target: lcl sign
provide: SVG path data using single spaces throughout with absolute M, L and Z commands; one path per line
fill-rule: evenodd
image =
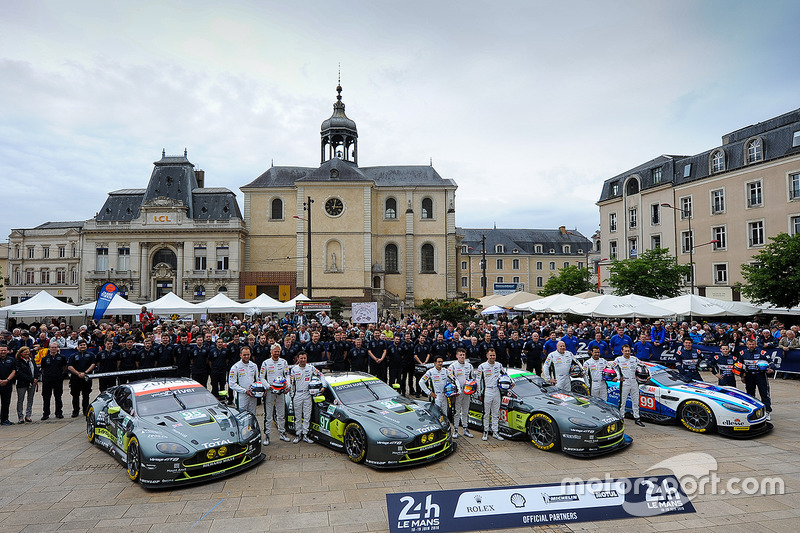
M 153 221 L 156 222 L 172 222 L 170 215 L 153 215 Z

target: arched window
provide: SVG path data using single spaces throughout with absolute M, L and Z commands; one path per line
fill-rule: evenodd
M 381 287 L 381 280 L 380 276 L 375 276 L 373 279 L 373 288 L 378 289 L 382 288 Z
M 124 297 L 128 297 L 129 290 L 127 285 L 120 285 L 118 288 L 120 296 Z
M 543 248 L 541 244 L 536 244 L 535 247 L 535 253 L 539 254 L 543 253 Z
M 640 188 L 639 186 L 639 182 L 637 178 L 630 178 L 626 185 L 626 195 L 633 195 L 639 193 Z
M 220 294 L 226 294 L 228 291 L 226 286 L 220 286 L 217 291 L 219 295 Z
M 712 173 L 716 173 L 721 172 L 725 170 L 725 159 L 723 150 L 717 150 L 712 154 L 711 163 L 711 169 Z
M 424 273 L 435 273 L 434 247 L 430 244 L 424 244 L 421 249 L 421 271 Z
M 393 273 L 398 272 L 398 247 L 394 244 L 391 243 L 386 245 L 385 250 L 385 268 L 386 272 Z
M 271 205 L 270 220 L 281 220 L 284 218 L 283 213 L 283 203 L 280 198 L 276 198 L 272 200 Z
M 154 255 L 152 261 L 152 268 L 155 268 L 159 263 L 164 263 L 168 265 L 173 269 L 177 269 L 177 258 L 174 252 L 167 248 L 160 248 Z
M 196 299 L 202 299 L 205 295 L 205 289 L 203 285 L 196 285 L 193 292 L 193 297 Z
M 763 146 L 760 138 L 756 138 L 746 143 L 746 157 L 748 163 L 753 163 L 761 161 L 763 158 Z
M 397 202 L 395 198 L 388 198 L 385 203 L 385 219 L 397 219 Z
M 427 197 L 422 199 L 422 210 L 421 219 L 433 219 L 433 203 L 431 198 Z

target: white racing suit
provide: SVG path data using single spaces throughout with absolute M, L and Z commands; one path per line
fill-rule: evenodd
M 459 394 L 455 398 L 453 421 L 453 431 L 456 432 L 460 421 L 463 428 L 468 430 L 469 416 L 470 395 L 463 394 L 464 383 L 468 380 L 473 379 L 474 370 L 472 364 L 467 360 L 463 365 L 456 361 L 448 367 L 447 372 L 451 381 L 455 383 L 458 389 Z
M 275 380 L 282 377 L 289 380 L 288 372 L 289 368 L 288 364 L 285 359 L 279 358 L 276 362 L 270 357 L 263 362 L 261 366 L 261 381 L 267 389 L 264 399 L 265 410 L 264 413 L 264 432 L 266 437 L 269 438 L 270 433 L 274 416 L 280 434 L 282 435 L 286 432 L 285 421 L 285 404 L 284 393 L 275 394 L 270 387 Z
M 627 358 L 623 356 L 618 356 L 614 361 L 614 366 L 622 381 L 620 387 L 620 412 L 624 417 L 627 397 L 631 395 L 632 408 L 634 420 L 639 418 L 639 388 L 636 376 L 636 370 L 639 360 L 634 355 Z
M 255 415 L 256 413 L 256 398 L 248 395 L 246 393 L 254 382 L 258 381 L 259 374 L 259 370 L 257 366 L 254 362 L 250 361 L 245 365 L 242 361 L 238 361 L 230 368 L 228 379 L 228 385 L 229 389 L 235 391 L 237 395 L 237 406 L 240 411 L 248 411 Z
M 448 375 L 447 371 L 444 367 L 437 371 L 435 367 L 430 369 L 419 379 L 419 385 L 421 389 L 426 395 L 430 396 L 432 392 L 436 394 L 435 403 L 442 411 L 446 417 L 449 415 L 448 408 L 448 400 L 444 393 L 444 388 L 448 381 Z
M 550 376 L 550 366 L 552 366 L 556 381 L 558 387 L 566 391 L 571 391 L 570 368 L 574 360 L 574 356 L 571 352 L 566 351 L 562 354 L 556 351 L 552 351 L 547 357 L 543 365 L 543 376 Z
M 315 367 L 307 363 L 305 366 L 295 365 L 289 370 L 291 392 L 293 403 L 295 432 L 298 436 L 303 435 L 308 436 L 311 418 L 311 414 L 313 403 L 311 394 L 309 392 L 309 384 L 314 377 L 321 381 L 323 388 L 327 388 L 327 383 L 321 372 Z
M 483 421 L 484 433 L 488 432 L 491 424 L 491 429 L 494 435 L 499 435 L 498 431 L 500 414 L 501 395 L 497 385 L 499 377 L 504 373 L 503 367 L 500 363 L 496 362 L 492 365 L 487 362 L 480 363 L 477 370 L 477 375 L 480 391 L 483 396 Z
M 597 360 L 590 358 L 583 363 L 584 379 L 588 387 L 590 387 L 590 395 L 602 399 L 603 401 L 607 400 L 607 385 L 603 379 L 603 371 L 609 363 L 602 357 Z

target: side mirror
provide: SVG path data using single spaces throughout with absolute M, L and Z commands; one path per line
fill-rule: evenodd
M 325 396 L 323 395 L 318 395 L 313 398 L 314 403 L 321 403 L 325 401 Z
M 119 406 L 108 407 L 108 415 L 111 416 L 117 415 L 120 413 L 121 409 Z
M 218 393 L 218 394 L 220 398 L 224 398 L 228 396 L 228 391 L 226 390 L 220 390 Z
M 392 383 L 392 388 L 399 391 L 400 389 L 400 385 L 398 383 L 394 383 L 393 385 Z

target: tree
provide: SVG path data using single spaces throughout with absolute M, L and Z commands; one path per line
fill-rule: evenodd
M 342 298 L 334 296 L 330 298 L 331 306 L 331 320 L 341 320 L 342 316 L 342 311 L 344 307 L 344 302 Z
M 614 260 L 610 268 L 611 274 L 609 278 L 609 283 L 618 295 L 633 294 L 655 298 L 668 298 L 678 296 L 684 283 L 683 280 L 690 275 L 691 269 L 690 264 L 679 265 L 676 258 L 671 255 L 668 248 L 657 248 L 642 253 L 638 258 L 623 260 Z
M 475 312 L 474 307 L 476 299 L 466 299 L 462 302 L 442 299 L 433 299 L 425 298 L 420 306 L 421 316 L 426 319 L 436 319 L 445 320 L 455 324 L 459 322 L 467 322 L 475 317 Z
M 753 257 L 753 263 L 746 263 L 741 265 L 741 272 L 745 282 L 737 285 L 742 294 L 751 301 L 758 304 L 771 303 L 778 307 L 792 308 L 800 304 L 800 237 L 800 233 L 791 236 L 786 233 L 782 233 L 770 238 L 771 242 Z
M 581 268 L 572 265 L 568 265 L 558 271 L 558 274 L 550 277 L 544 286 L 539 292 L 539 295 L 544 296 L 561 293 L 571 295 L 586 291 L 588 282 L 589 272 L 585 268 Z

